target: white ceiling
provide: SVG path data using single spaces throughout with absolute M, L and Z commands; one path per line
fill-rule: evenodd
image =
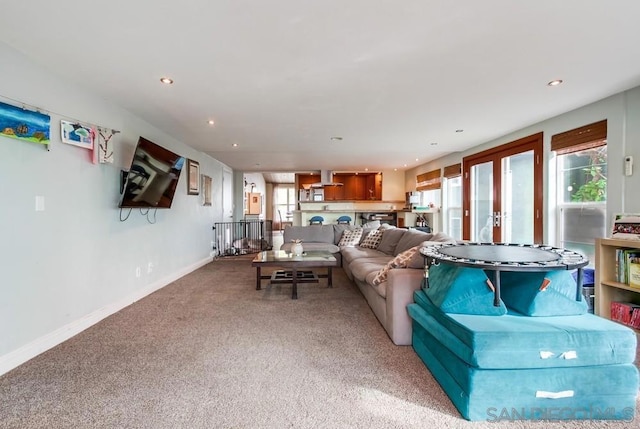
M 106 97 L 173 136 L 240 171 L 352 170 L 408 169 L 451 152 L 460 151 L 640 84 L 640 2 L 636 0 L 546 0 L 526 1 L 500 0 L 270 0 L 135 0 L 4 1 L 0 13 L 0 39 L 52 70 Z M 158 80 L 169 75 L 176 83 L 164 87 Z M 545 84 L 559 77 L 565 84 L 552 88 Z M 342 136 L 342 141 L 330 141 L 331 136 Z M 216 126 L 206 124 L 212 118 Z

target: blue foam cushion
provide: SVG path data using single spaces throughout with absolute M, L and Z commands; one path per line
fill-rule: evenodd
M 456 266 L 450 264 L 440 263 L 429 268 L 429 286 L 425 291 L 433 303 L 444 312 L 458 314 L 491 315 L 506 315 L 507 309 L 502 301 L 499 306 L 494 306 L 494 293 L 487 283 L 488 279 L 483 270 Z
M 545 272 L 501 272 L 501 298 L 508 307 L 528 316 L 556 316 L 585 314 L 588 310 L 588 306 L 582 295 L 580 301 L 576 301 L 576 281 L 568 270 L 558 270 Z M 546 288 L 541 287 L 548 281 Z
M 423 291 L 415 291 L 414 296 L 415 304 L 408 305 L 408 311 L 413 321 L 415 331 L 416 323 L 435 336 L 461 359 L 471 366 L 487 369 L 574 367 L 596 365 L 629 364 L 633 363 L 636 357 L 636 335 L 630 328 L 592 314 L 568 316 L 536 317 L 525 316 L 511 311 L 502 317 L 444 313 L 433 304 Z
M 504 420 L 537 420 L 589 420 L 610 419 L 631 421 L 634 416 L 639 381 L 637 368 L 632 364 L 587 366 L 566 368 L 514 369 L 487 370 L 470 367 L 442 343 L 438 337 L 418 325 L 414 325 L 412 343 L 415 351 L 428 368 L 465 419 L 495 422 Z M 556 393 L 558 397 L 554 398 L 544 392 Z

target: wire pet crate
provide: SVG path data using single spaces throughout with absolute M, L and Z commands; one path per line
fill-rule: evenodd
M 214 223 L 214 250 L 218 256 L 234 256 L 260 252 L 266 250 L 271 250 L 273 246 L 272 235 L 272 220 L 243 220 L 235 222 L 220 222 Z

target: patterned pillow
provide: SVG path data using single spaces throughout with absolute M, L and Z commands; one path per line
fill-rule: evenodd
M 407 268 L 414 257 L 418 252 L 419 248 L 420 247 L 416 246 L 405 251 L 399 254 L 392 260 L 387 263 L 376 275 L 372 281 L 373 285 L 377 285 L 385 281 L 386 281 L 389 270 L 396 268 Z
M 360 247 L 367 248 L 376 249 L 380 243 L 382 236 L 383 231 L 379 230 L 372 230 L 360 244 Z
M 362 236 L 362 232 L 363 232 L 362 228 L 358 228 L 351 230 L 346 230 L 344 231 L 340 240 L 337 247 L 353 247 L 358 244 Z

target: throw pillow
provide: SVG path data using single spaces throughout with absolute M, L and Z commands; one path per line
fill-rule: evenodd
M 429 275 L 428 288 L 424 291 L 433 303 L 445 313 L 500 316 L 508 313 L 505 304 L 501 301 L 498 307 L 494 306 L 494 297 L 493 286 L 483 269 L 462 267 L 444 263 L 429 267 Z
M 387 279 L 388 273 L 390 269 L 397 268 L 407 268 L 412 260 L 418 252 L 419 247 L 415 247 L 399 254 L 393 259 L 386 264 L 382 269 L 380 269 L 372 281 L 373 285 L 375 286 L 381 283 Z
M 376 229 L 380 227 L 381 226 L 381 222 L 378 220 L 374 220 L 372 221 L 368 221 L 362 226 L 365 228 L 369 228 Z
M 367 248 L 376 249 L 380 243 L 382 236 L 382 231 L 378 230 L 374 230 L 369 232 L 365 239 L 360 243 L 360 247 Z
M 377 250 L 388 255 L 394 255 L 397 253 L 395 251 L 398 243 L 407 229 L 399 228 L 393 228 L 391 229 L 387 229 L 383 231 L 382 240 L 378 246 Z
M 362 228 L 357 228 L 352 230 L 346 230 L 344 231 L 340 240 L 337 247 L 353 247 L 358 244 L 361 238 L 362 234 Z
M 579 315 L 588 312 L 588 306 L 582 295 L 580 301 L 576 301 L 576 292 L 577 284 L 570 271 L 566 270 L 543 272 L 501 272 L 501 296 L 508 307 L 528 316 L 552 316 Z

